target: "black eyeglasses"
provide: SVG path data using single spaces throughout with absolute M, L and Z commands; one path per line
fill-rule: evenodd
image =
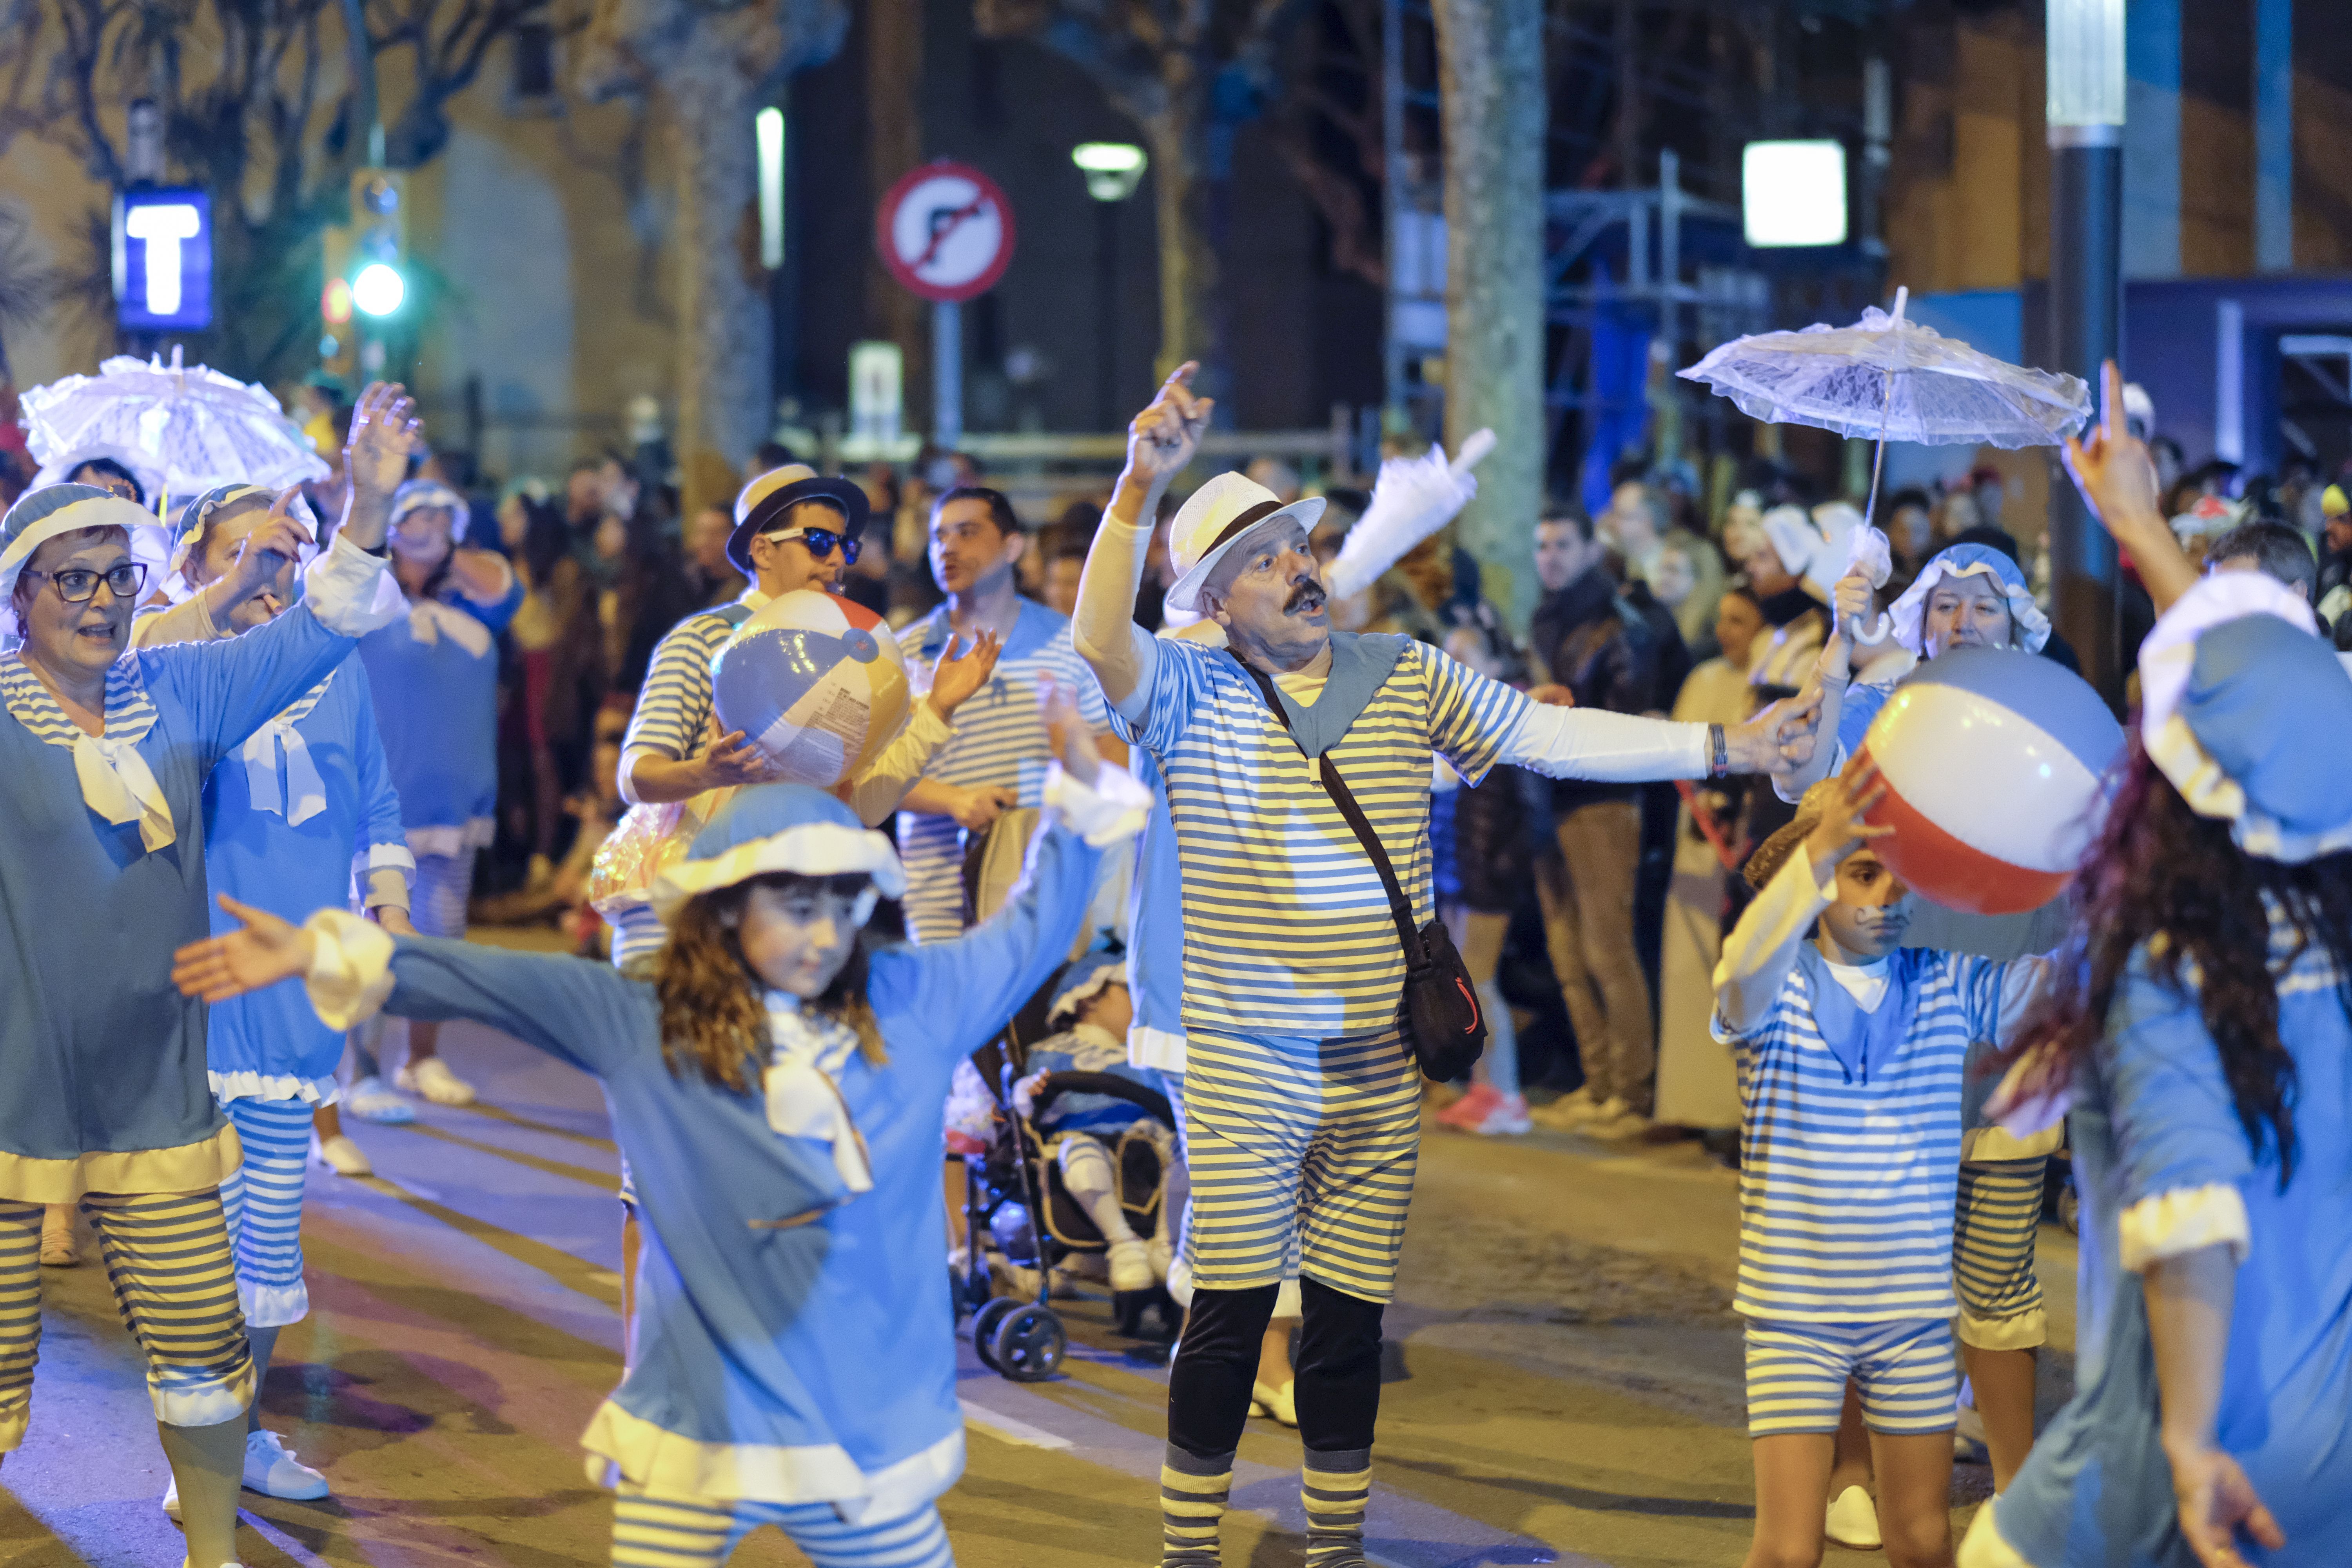
M 84 604 L 93 599 L 99 584 L 103 581 L 116 600 L 127 601 L 135 597 L 142 587 L 148 567 L 142 563 L 126 562 L 104 573 L 82 569 L 70 569 L 55 573 L 27 571 L 26 575 L 51 579 L 62 602 L 69 604 Z
M 813 558 L 822 560 L 828 558 L 836 546 L 840 547 L 845 565 L 854 565 L 859 558 L 861 545 L 859 541 L 837 531 L 810 528 L 793 532 L 764 535 L 776 542 L 795 538 L 803 544 Z

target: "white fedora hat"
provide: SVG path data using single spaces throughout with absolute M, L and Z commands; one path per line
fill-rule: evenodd
M 1326 508 L 1321 497 L 1309 497 L 1284 505 L 1273 492 L 1236 470 L 1214 476 L 1192 494 L 1177 513 L 1171 529 L 1171 559 L 1179 577 L 1166 594 L 1165 603 L 1181 611 L 1198 611 L 1200 591 L 1223 556 L 1252 537 L 1287 520 L 1310 531 Z

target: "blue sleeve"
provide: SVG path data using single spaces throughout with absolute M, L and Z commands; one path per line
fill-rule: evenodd
M 2255 1171 L 2254 1155 L 2193 993 L 2180 996 L 2151 977 L 2137 956 L 2112 1008 L 2095 1066 L 2114 1126 L 2125 1207 L 2163 1193 L 2242 1181 Z
M 1068 960 L 1089 907 L 1101 854 L 1066 827 L 1045 827 L 1032 839 L 1023 879 L 995 915 L 954 942 L 888 948 L 875 954 L 868 998 L 883 1020 L 889 1048 L 936 1052 L 948 1059 L 969 1055 L 995 1036 L 1024 1003 Z
M 361 856 L 377 845 L 406 846 L 399 797 L 393 783 L 376 720 L 372 690 L 363 662 L 354 654 L 338 669 L 337 681 L 352 683 L 347 700 L 354 704 L 352 751 L 357 768 L 361 817 L 355 847 Z
M 1145 720 L 1133 739 L 1162 756 L 1182 739 L 1192 726 L 1196 708 L 1209 694 L 1211 660 L 1221 656 L 1181 638 L 1160 638 L 1145 694 Z
M 1475 787 L 1487 776 L 1507 742 L 1517 733 L 1531 703 L 1524 693 L 1467 668 L 1442 652 L 1416 643 L 1404 655 L 1420 662 L 1428 694 L 1428 742 L 1433 750 L 1445 756 L 1468 785 Z
M 197 741 L 221 755 L 238 747 L 258 729 L 331 673 L 356 648 L 356 641 L 326 629 L 306 604 L 298 603 L 268 625 L 226 640 L 168 645 L 135 650 L 142 679 L 152 690 L 167 696 L 190 716 Z
M 1841 707 L 1837 741 L 1843 756 L 1850 758 L 1858 752 L 1870 724 L 1883 709 L 1892 691 L 1892 687 L 1855 683 L 1849 686 Z
M 658 1015 L 649 984 L 623 978 L 609 963 L 561 955 L 493 949 L 454 939 L 396 937 L 391 967 L 394 985 L 383 1010 L 394 1016 L 426 1021 L 471 1020 L 502 1031 L 585 1071 L 602 1076 L 643 1052 L 658 1049 Z
M 519 612 L 525 595 L 518 575 L 509 569 L 509 589 L 502 597 L 489 604 L 478 603 L 461 592 L 450 594 L 449 601 L 486 625 L 494 634 L 502 633 Z

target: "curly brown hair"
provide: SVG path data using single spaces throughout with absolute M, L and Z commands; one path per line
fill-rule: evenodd
M 2193 998 L 2215 1047 L 2242 1127 L 2257 1159 L 2274 1142 L 2284 1189 L 2297 1152 L 2293 1110 L 2298 1079 L 2294 1058 L 2279 1037 L 2276 979 L 2294 958 L 2317 946 L 2333 961 L 2340 1002 L 2352 1017 L 2352 851 L 2291 865 L 2249 855 L 2235 846 L 2229 823 L 2196 814 L 2142 749 L 2136 731 L 2100 835 L 2083 864 L 2074 887 L 2072 931 L 2049 1004 L 2010 1059 L 2046 1041 L 2079 1068 L 2094 1053 L 2134 955 L 2143 951 L 2152 978 L 2185 1002 Z M 2273 910 L 2294 934 L 2291 951 L 2273 959 Z
M 752 887 L 765 884 L 782 888 L 837 880 L 773 873 L 690 898 L 677 912 L 654 973 L 665 1061 L 675 1077 L 694 1069 L 705 1079 L 743 1095 L 753 1091 L 769 1052 L 769 1028 L 761 984 L 743 956 L 738 927 Z M 867 996 L 868 951 L 862 937 L 826 990 L 807 1005 L 812 1010 L 838 1018 L 857 1032 L 862 1054 L 877 1067 L 888 1061 Z

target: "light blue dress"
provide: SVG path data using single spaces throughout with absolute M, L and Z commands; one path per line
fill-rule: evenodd
M 491 605 L 479 605 L 453 591 L 413 605 L 409 615 L 367 636 L 359 646 L 373 688 L 376 720 L 413 851 L 419 855 L 455 856 L 490 843 L 497 795 L 496 700 L 499 657 L 495 636 L 509 625 L 523 601 L 520 581 L 510 581 L 507 595 Z
M 950 1072 L 1061 965 L 1087 913 L 1100 853 L 1058 825 L 1034 840 L 1025 881 L 996 916 L 955 942 L 874 951 L 867 993 L 889 1062 L 877 1068 L 853 1052 L 835 1082 L 871 1156 L 873 1189 L 849 1198 L 827 1143 L 772 1131 L 761 1096 L 736 1093 L 665 1063 L 654 986 L 588 960 L 496 951 L 458 942 L 403 938 L 395 944 L 387 1013 L 422 1019 L 471 1018 L 508 1032 L 602 1079 L 618 1143 L 634 1173 L 646 1233 L 636 1280 L 635 1363 L 583 1437 L 600 1479 L 618 1474 L 659 1494 L 782 1503 L 835 1500 L 850 1521 L 895 1519 L 923 1506 L 952 1484 L 964 1462 L 950 1310 L 941 1251 L 940 1123 Z M 773 1222 L 814 1214 L 805 1224 L 772 1229 Z
M 2077 1085 L 2070 1128 L 2083 1205 L 2077 1394 L 2042 1436 L 1994 1511 L 2000 1540 L 2037 1568 L 2193 1568 L 2194 1558 L 2178 1532 L 2170 1470 L 2158 1440 L 2158 1391 L 2142 1279 L 2121 1268 L 2119 1216 L 2145 1200 L 2221 1184 L 2236 1188 L 2246 1208 L 2250 1245 L 2238 1274 L 2217 1426 L 2219 1446 L 2236 1458 L 2285 1533 L 2288 1545 L 2275 1552 L 2243 1544 L 2248 1561 L 2272 1568 L 2339 1568 L 2352 1562 L 2352 1032 L 2336 976 L 2323 952 L 2306 952 L 2285 968 L 2283 934 L 2273 931 L 2281 1039 L 2295 1059 L 2296 1170 L 2284 1192 L 2273 1141 L 2252 1150 L 2195 1000 L 2163 989 L 2136 957 L 2092 1067 Z
M 364 666 L 356 653 L 215 769 L 205 793 L 206 873 L 212 890 L 298 922 L 320 906 L 345 907 L 371 868 L 414 868 L 406 847 L 399 798 L 392 784 Z M 247 1097 L 323 1101 L 331 1089 L 345 1037 L 322 1024 L 298 989 L 275 987 L 215 1005 L 210 1011 L 208 1053 L 213 1090 L 223 1100 Z M 213 934 L 225 934 L 241 926 L 215 902 L 210 912 Z

